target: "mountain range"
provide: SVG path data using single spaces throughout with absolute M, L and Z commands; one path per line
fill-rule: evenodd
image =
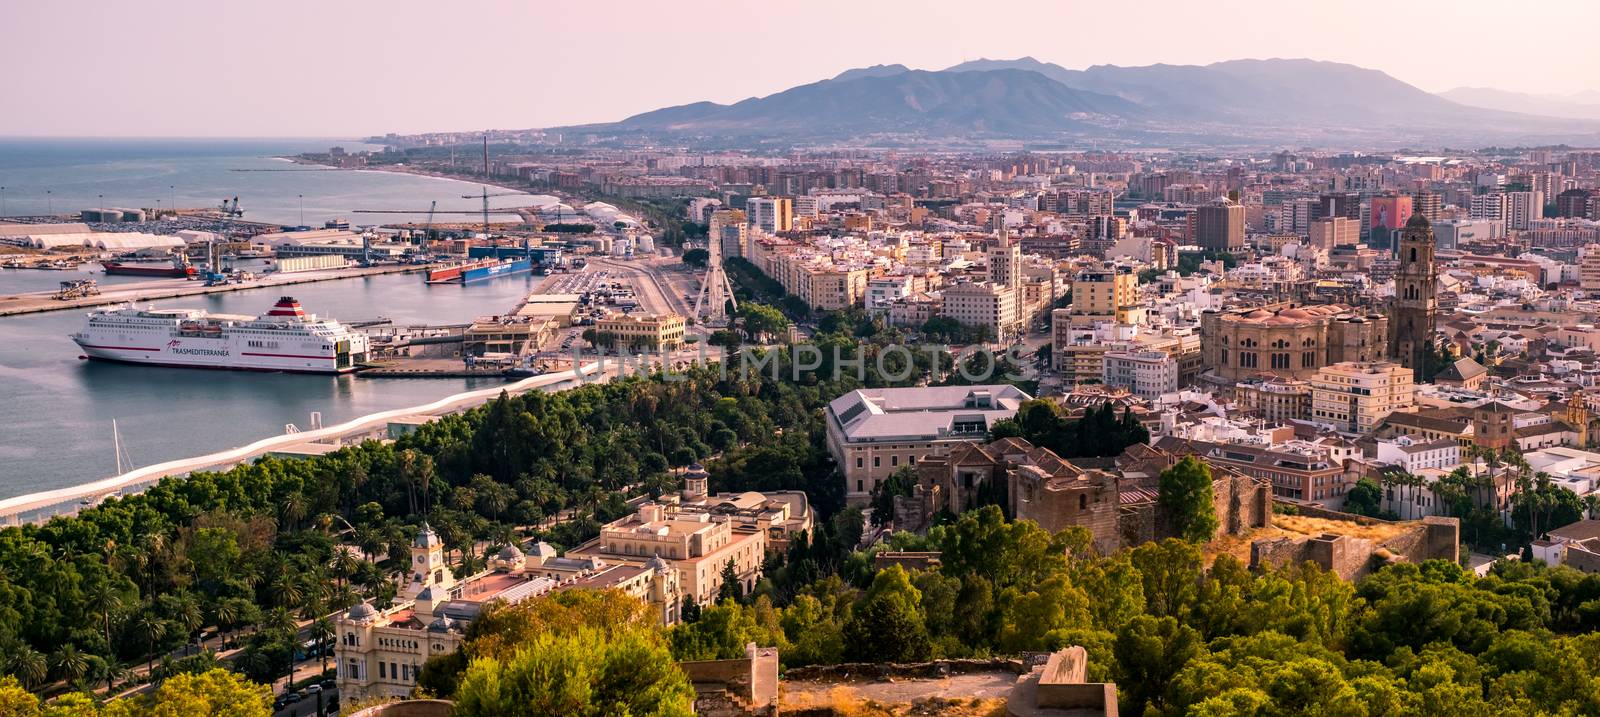
M 1600 118 L 1569 108 L 1585 106 L 1579 101 L 1537 103 L 1464 89 L 1437 96 L 1377 71 L 1348 64 L 1301 59 L 1234 60 L 1206 65 L 1093 66 L 1079 71 L 1027 57 L 1010 60 L 979 59 L 932 72 L 891 64 L 846 70 L 831 78 L 731 104 L 701 102 L 649 111 L 612 123 L 560 129 L 604 135 L 638 134 L 715 142 L 970 142 L 994 139 L 1052 142 L 1115 140 L 1147 145 L 1284 143 L 1371 147 L 1428 146 L 1444 143 L 1600 143 Z
M 1461 87 L 1440 93 L 1440 96 L 1464 105 L 1487 108 L 1525 112 L 1552 117 L 1600 120 L 1600 92 L 1591 91 L 1566 95 L 1543 95 L 1514 92 L 1489 88 Z

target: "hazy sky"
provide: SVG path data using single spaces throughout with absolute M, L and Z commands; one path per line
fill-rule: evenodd
M 1031 56 L 1073 69 L 1098 64 L 1196 64 L 1247 57 L 1304 57 L 1366 65 L 1433 92 L 1464 85 L 1543 93 L 1600 90 L 1599 2 L 1595 0 L 1329 0 L 957 1 L 812 0 L 798 3 L 657 1 L 619 2 L 416 0 L 0 0 L 0 135 L 153 136 L 350 136 L 389 132 L 535 127 L 612 120 L 653 108 L 707 99 L 723 103 L 771 93 L 859 66 L 897 62 L 919 69 L 940 69 L 968 59 Z

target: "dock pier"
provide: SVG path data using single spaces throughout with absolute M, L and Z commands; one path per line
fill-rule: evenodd
M 420 265 L 394 265 L 297 272 L 286 274 L 270 274 L 263 278 L 242 283 L 210 286 L 198 281 L 178 279 L 100 286 L 101 294 L 64 300 L 53 298 L 53 292 L 38 292 L 0 297 L 0 317 L 135 302 L 141 302 L 261 288 L 399 273 L 421 272 L 428 267 Z

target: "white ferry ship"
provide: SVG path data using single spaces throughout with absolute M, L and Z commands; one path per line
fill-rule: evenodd
M 320 373 L 342 373 L 352 371 L 367 358 L 368 338 L 335 320 L 307 314 L 293 297 L 282 297 L 268 313 L 259 317 L 217 314 L 197 309 L 140 309 L 129 306 L 114 307 L 89 313 L 86 327 L 71 336 L 89 359 L 180 367 Z

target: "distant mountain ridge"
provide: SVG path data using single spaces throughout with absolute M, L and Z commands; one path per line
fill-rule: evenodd
M 1600 119 L 1600 93 L 1589 92 L 1563 96 L 1537 95 L 1489 88 L 1471 87 L 1459 87 L 1440 93 L 1441 96 L 1464 105 L 1508 111 L 1516 111 L 1555 117 L 1582 119 Z
M 747 131 L 757 134 L 826 134 L 836 132 L 978 132 L 1009 136 L 1062 131 L 1098 118 L 1115 119 L 1143 115 L 1138 105 L 1119 98 L 1069 88 L 1037 73 L 1014 70 L 979 72 L 882 71 L 880 66 L 869 72 L 843 73 L 839 77 L 728 105 L 702 103 L 666 108 L 633 116 L 617 123 L 618 128 L 676 131 Z
M 871 137 L 949 138 L 962 143 L 994 138 L 1055 141 L 1101 137 L 1141 142 L 1336 142 L 1361 147 L 1361 143 L 1496 142 L 1600 142 L 1600 124 L 1573 117 L 1557 118 L 1501 107 L 1470 106 L 1417 88 L 1380 71 L 1347 64 L 1303 59 L 1243 59 L 1200 65 L 1096 66 L 1074 71 L 1029 56 L 1011 60 L 978 59 L 935 71 L 911 69 L 896 63 L 845 70 L 831 78 L 731 104 L 700 102 L 648 111 L 613 123 L 564 128 L 577 131 L 695 137 L 705 140 L 734 137 L 795 142 L 855 140 Z

